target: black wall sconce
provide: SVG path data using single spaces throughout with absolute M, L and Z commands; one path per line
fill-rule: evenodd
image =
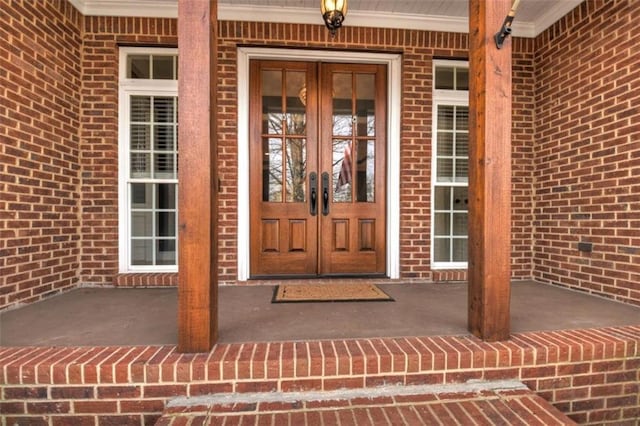
M 332 37 L 334 37 L 337 30 L 341 27 L 347 12 L 347 0 L 321 0 L 321 11 L 325 24 L 329 30 Z
M 499 32 L 495 34 L 494 39 L 495 39 L 496 47 L 499 49 L 501 49 L 505 40 L 507 36 L 511 34 L 512 30 L 511 26 L 515 16 L 520 0 L 514 0 L 513 4 L 510 11 L 506 17 Z

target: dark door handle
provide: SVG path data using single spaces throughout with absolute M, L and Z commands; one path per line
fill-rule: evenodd
M 323 199 L 322 214 L 326 217 L 329 213 L 329 175 L 327 172 L 323 172 L 325 173 L 322 173 L 322 195 Z
M 315 172 L 311 172 L 309 177 L 310 195 L 310 213 L 313 217 L 317 215 L 317 175 Z

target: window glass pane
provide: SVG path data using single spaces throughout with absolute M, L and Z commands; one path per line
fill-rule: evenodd
M 469 150 L 468 133 L 456 133 L 456 157 L 463 157 L 467 158 Z
M 451 262 L 450 249 L 450 239 L 446 238 L 434 238 L 434 262 Z
M 464 210 L 464 211 L 468 210 L 468 189 L 465 185 L 465 187 L 453 187 L 453 203 L 451 208 L 454 210 Z
M 134 237 L 153 237 L 153 224 L 152 213 L 148 211 L 132 211 L 131 216 L 131 235 Z
M 450 210 L 451 187 L 447 187 L 437 186 L 434 192 L 434 210 Z
M 132 123 L 149 123 L 151 120 L 151 97 L 145 96 L 131 96 L 130 101 L 131 105 L 130 106 L 130 119 Z
M 175 159 L 174 154 L 170 154 L 156 153 L 154 156 L 154 177 L 160 179 L 170 179 L 175 178 Z
M 174 79 L 174 56 L 166 56 L 153 56 L 153 79 Z
M 286 162 L 286 202 L 305 202 L 306 184 L 306 143 L 304 139 L 287 139 Z
M 467 236 L 467 220 L 468 216 L 466 212 L 464 213 L 454 213 L 452 216 L 452 234 L 459 236 Z
M 262 94 L 263 116 L 263 133 L 268 134 L 283 134 L 282 122 L 283 122 L 282 87 L 282 71 L 278 70 L 262 70 Z
M 465 107 L 459 106 L 457 107 L 456 108 L 456 130 L 460 130 L 467 131 L 468 129 L 468 117 L 469 113 L 468 111 L 468 107 Z
M 130 127 L 130 149 L 135 151 L 139 151 L 150 150 L 151 146 L 150 147 L 151 138 L 150 125 L 144 124 L 132 124 Z
M 337 140 L 333 142 L 333 182 L 335 186 L 333 198 L 334 202 L 352 202 L 352 168 L 351 145 L 350 140 Z
M 333 73 L 333 134 L 341 136 L 350 136 L 353 134 L 352 127 L 352 95 L 353 91 L 352 82 L 352 74 L 342 73 Z
M 158 209 L 171 210 L 176 210 L 176 192 L 177 184 L 157 184 L 156 187 L 157 187 L 156 206 Z
M 264 155 L 263 162 L 263 201 L 278 202 L 282 201 L 282 180 L 283 176 L 282 151 L 282 140 L 277 138 L 263 139 L 263 151 Z
M 454 88 L 454 67 L 436 67 L 436 73 L 435 78 L 436 82 L 435 87 L 436 89 L 453 90 Z
M 132 183 L 131 186 L 131 207 L 134 209 L 151 209 L 153 205 L 153 184 L 143 183 Z
M 469 88 L 469 76 L 468 69 L 466 68 L 456 68 L 456 90 L 468 90 Z
M 452 256 L 453 254 L 452 261 L 455 262 L 466 262 L 468 258 L 468 242 L 467 238 L 454 238 L 452 241 Z
M 286 71 L 286 114 L 287 134 L 304 135 L 306 132 L 306 107 L 303 101 L 306 102 L 306 73 L 298 71 Z M 302 91 L 304 97 L 300 96 Z
M 151 176 L 151 162 L 150 160 L 151 154 L 147 153 L 139 153 L 133 152 L 130 156 L 130 174 L 131 178 L 146 178 Z
M 357 202 L 374 202 L 375 184 L 375 141 L 358 141 L 357 146 L 356 177 Z
M 453 174 L 453 159 L 437 159 L 437 182 L 451 182 Z
M 150 79 L 150 60 L 149 55 L 129 55 L 127 58 L 127 78 L 138 79 Z
M 434 231 L 435 235 L 442 236 L 448 236 L 451 234 L 450 227 L 450 213 L 436 213 L 434 217 L 435 217 L 434 226 Z
M 176 265 L 176 243 L 175 239 L 161 239 L 157 241 L 156 264 L 161 265 Z
M 174 151 L 175 149 L 174 143 L 175 129 L 174 125 L 155 125 L 154 128 L 154 151 Z
M 453 133 L 449 132 L 443 131 L 438 130 L 437 137 L 437 156 L 453 156 Z
M 442 105 L 438 107 L 438 120 L 437 124 L 438 130 L 453 130 L 454 128 L 453 124 L 454 120 L 454 106 L 446 106 Z
M 176 232 L 175 221 L 176 217 L 174 212 L 156 212 L 156 236 L 165 237 L 171 237 L 176 236 Z
M 372 74 L 356 74 L 356 110 L 357 124 L 356 134 L 359 136 L 375 136 L 375 76 Z
M 153 265 L 153 239 L 135 239 L 131 241 L 131 265 Z
M 456 163 L 455 174 L 455 181 L 458 182 L 467 182 L 468 180 L 468 160 L 464 159 L 457 159 L 455 163 Z
M 153 99 L 154 109 L 154 121 L 157 123 L 172 123 L 176 121 L 174 115 L 174 97 L 156 97 Z

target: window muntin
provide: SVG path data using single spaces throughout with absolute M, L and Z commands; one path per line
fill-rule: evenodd
M 467 268 L 468 236 L 468 160 L 469 141 L 468 74 L 467 64 L 454 61 L 436 61 L 434 68 L 434 101 L 433 110 L 434 118 L 432 196 L 432 227 L 431 231 L 432 251 L 432 268 Z
M 120 272 L 144 272 L 177 271 L 177 238 L 178 196 L 177 191 L 178 141 L 177 56 L 177 49 L 121 48 L 119 143 L 120 241 Z

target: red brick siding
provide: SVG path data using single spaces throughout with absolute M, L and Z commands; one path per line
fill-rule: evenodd
M 640 107 L 640 65 L 638 21 L 640 17 L 640 1 L 587 1 L 536 38 L 535 83 L 536 134 L 534 148 L 536 205 L 535 212 L 534 279 L 559 284 L 640 305 Z M 593 243 L 592 253 L 578 251 L 578 242 Z
M 81 230 L 81 283 L 102 284 L 121 284 L 129 282 L 133 285 L 155 285 L 173 280 L 170 276 L 157 280 L 149 281 L 157 274 L 144 274 L 131 276 L 128 280 L 118 276 L 118 111 L 119 45 L 177 47 L 177 21 L 173 19 L 120 18 L 116 17 L 84 17 L 84 30 L 81 92 L 82 100 L 81 142 L 82 184 L 80 190 L 82 195 L 81 206 L 82 223 Z
M 176 396 L 195 396 L 215 393 L 326 390 L 375 387 L 386 384 L 408 385 L 458 383 L 474 380 L 519 380 L 577 422 L 583 424 L 632 424 L 640 415 L 640 327 L 619 327 L 593 330 L 558 331 L 514 334 L 507 342 L 486 343 L 470 336 L 421 337 L 351 340 L 226 344 L 217 344 L 209 354 L 178 354 L 174 347 L 36 348 L 0 348 L 0 409 L 9 424 L 52 419 L 54 424 L 71 424 L 98 419 L 119 424 L 149 424 L 159 417 L 167 401 Z
M 80 148 L 78 131 L 80 120 L 79 92 L 81 69 L 79 61 L 81 40 L 81 17 L 67 1 L 50 0 L 35 2 L 28 0 L 0 0 L 0 116 L 0 276 L 0 308 L 21 303 L 30 303 L 57 292 L 76 286 L 79 280 L 79 218 L 78 214 L 80 171 Z
M 401 277 L 432 279 L 430 264 L 430 203 L 432 108 L 432 58 L 467 58 L 467 37 L 463 34 L 351 27 L 342 28 L 335 39 L 331 39 L 324 27 L 306 25 L 233 22 L 221 22 L 219 32 L 219 147 L 220 161 L 219 170 L 222 187 L 220 195 L 219 226 L 220 245 L 219 260 L 220 280 L 233 282 L 237 274 L 237 216 L 236 211 L 237 189 L 237 139 L 236 120 L 237 108 L 236 53 L 238 45 L 293 47 L 321 49 L 325 48 L 370 51 L 402 52 L 401 178 L 400 198 L 401 212 L 400 237 Z M 514 97 L 514 152 L 513 251 L 512 274 L 515 278 L 531 277 L 531 264 L 532 170 L 530 166 L 533 135 L 531 114 L 533 102 L 533 40 L 515 40 L 514 69 L 515 92 Z M 462 272 L 457 275 L 466 280 L 466 274 Z

